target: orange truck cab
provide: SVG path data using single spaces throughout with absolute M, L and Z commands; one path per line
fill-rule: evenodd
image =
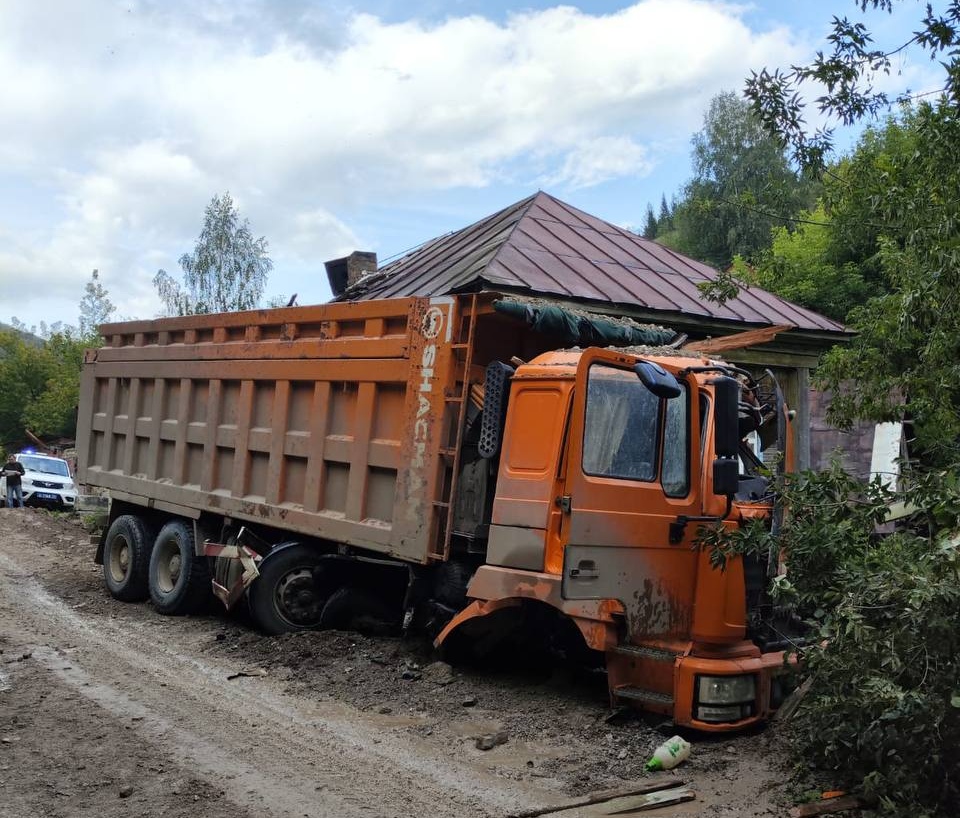
M 746 519 L 771 517 L 773 505 L 760 461 L 748 451 L 742 439 L 770 418 L 785 449 L 787 416 L 781 399 L 772 399 L 763 418 L 754 383 L 735 367 L 699 358 L 661 357 L 597 348 L 543 354 L 513 372 L 501 438 L 493 443 L 499 463 L 485 563 L 475 572 L 466 593 L 472 602 L 449 622 L 435 642 L 441 646 L 455 635 L 483 630 L 483 619 L 508 609 L 547 605 L 574 622 L 588 647 L 605 655 L 611 698 L 670 716 L 676 724 L 709 732 L 744 727 L 768 717 L 783 697 L 779 676 L 786 664 L 782 643 L 765 652 L 748 629 L 748 598 L 760 598 L 759 588 L 749 588 L 743 559 L 730 559 L 723 570 L 711 567 L 710 554 L 696 543 L 700 526 L 736 527 Z

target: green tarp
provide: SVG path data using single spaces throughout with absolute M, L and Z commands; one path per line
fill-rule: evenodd
M 676 335 L 674 331 L 656 327 L 637 327 L 598 317 L 589 317 L 555 306 L 540 306 L 515 301 L 502 300 L 494 302 L 494 309 L 498 312 L 527 322 L 530 327 L 536 331 L 558 337 L 565 345 L 574 346 L 624 347 L 631 346 L 660 346 L 668 344 Z

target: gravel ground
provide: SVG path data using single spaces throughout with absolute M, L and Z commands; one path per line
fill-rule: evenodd
M 122 604 L 108 596 L 87 535 L 74 517 L 3 509 L 0 520 L 0 816 L 202 816 L 439 815 L 515 815 L 531 810 L 551 810 L 592 791 L 650 783 L 642 765 L 665 736 L 633 715 L 610 717 L 603 674 L 561 666 L 470 671 L 441 663 L 425 641 L 331 631 L 262 637 L 240 616 L 162 617 L 147 604 Z M 695 737 L 691 759 L 660 779 L 687 782 L 697 800 L 643 813 L 647 815 L 743 818 L 785 814 L 786 778 L 776 736 L 769 732 L 718 738 Z M 600 814 L 579 809 L 558 815 Z

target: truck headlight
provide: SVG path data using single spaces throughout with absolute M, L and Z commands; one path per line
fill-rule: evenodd
M 697 676 L 696 716 L 700 721 L 718 723 L 732 723 L 754 716 L 754 706 L 756 694 L 756 677 L 752 675 L 740 675 L 736 676 Z
M 752 702 L 756 696 L 756 680 L 754 675 L 742 675 L 738 676 L 698 676 L 698 701 L 703 704 L 718 705 Z

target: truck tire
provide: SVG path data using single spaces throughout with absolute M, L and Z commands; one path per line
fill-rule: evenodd
M 149 598 L 148 571 L 154 540 L 154 531 L 144 519 L 134 515 L 121 515 L 112 522 L 105 537 L 103 555 L 103 565 L 105 584 L 113 597 L 124 602 L 139 602 Z
M 389 635 L 398 632 L 402 621 L 402 610 L 393 608 L 383 599 L 370 590 L 348 585 L 337 590 L 331 594 L 323 609 L 320 623 L 322 627 L 339 630 L 353 630 L 363 633 L 375 635 Z
M 322 613 L 327 599 L 327 592 L 313 574 L 322 564 L 322 557 L 316 550 L 298 544 L 281 548 L 272 554 L 268 554 L 260 566 L 260 574 L 250 587 L 248 597 L 251 614 L 259 629 L 267 635 L 276 635 L 292 631 L 312 629 L 320 626 Z
M 458 611 L 465 607 L 467 602 L 467 589 L 469 582 L 476 570 L 475 566 L 460 562 L 451 561 L 440 564 L 437 569 L 434 591 L 435 600 L 445 606 Z
M 169 615 L 185 615 L 199 612 L 209 601 L 211 593 L 211 579 L 208 562 L 205 558 L 195 556 L 193 527 L 184 520 L 172 520 L 164 525 L 157 536 L 150 559 L 148 575 L 149 593 L 154 606 L 159 613 Z

